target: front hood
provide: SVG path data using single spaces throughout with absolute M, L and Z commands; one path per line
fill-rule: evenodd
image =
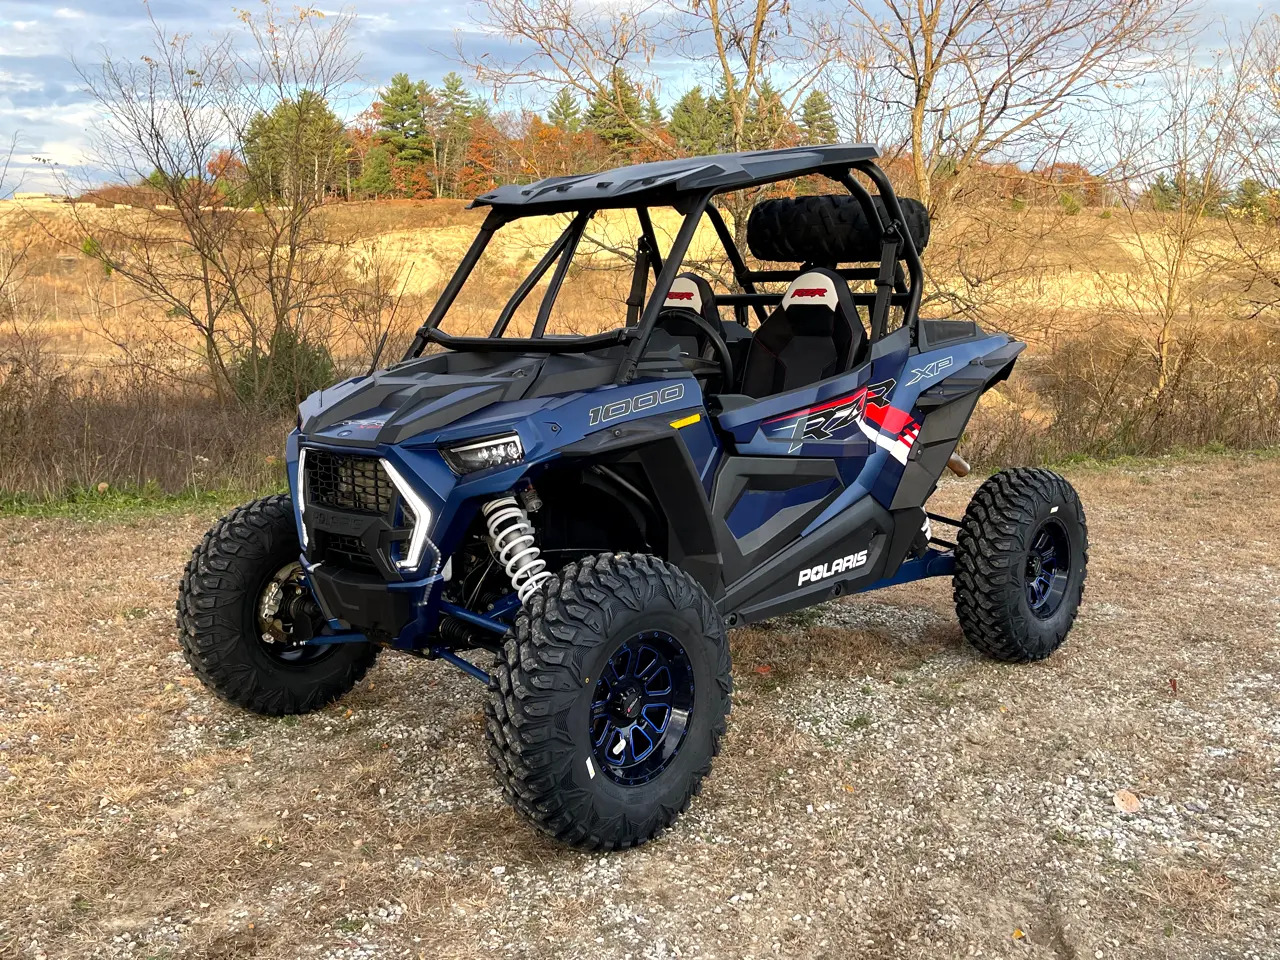
M 423 439 L 495 403 L 591 389 L 612 382 L 619 358 L 612 349 L 592 354 L 559 354 L 547 356 L 449 352 L 412 360 L 366 376 L 353 378 L 312 394 L 299 407 L 301 433 L 310 439 L 340 446 L 367 447 Z

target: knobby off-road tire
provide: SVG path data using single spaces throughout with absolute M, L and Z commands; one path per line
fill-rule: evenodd
M 223 699 L 259 714 L 273 716 L 305 713 L 321 708 L 351 690 L 373 664 L 378 649 L 371 643 L 339 644 L 308 651 L 298 662 L 287 662 L 271 654 L 262 639 L 258 624 L 259 600 L 273 577 L 301 554 L 290 497 L 284 494 L 260 499 L 238 507 L 211 527 L 193 553 L 182 580 L 177 603 L 178 633 L 184 656 L 202 682 Z
M 958 618 L 966 638 L 983 654 L 1005 662 L 1026 662 L 1045 659 L 1062 644 L 1076 617 L 1086 577 L 1088 545 L 1084 510 L 1074 489 L 1064 478 L 1049 470 L 1024 468 L 1000 472 L 983 483 L 970 502 L 959 531 L 953 589 Z
M 847 262 L 879 261 L 881 256 L 881 233 L 868 220 L 860 202 L 852 195 L 820 195 L 766 200 L 754 206 L 748 221 L 747 239 L 749 248 L 760 259 L 785 262 L 810 262 L 820 264 Z M 898 198 L 906 226 L 917 252 L 923 251 L 929 240 L 930 224 L 926 207 L 911 198 Z M 872 197 L 882 222 L 888 222 L 890 218 L 882 197 Z
M 670 825 L 700 790 L 724 734 L 731 696 L 731 661 L 723 621 L 705 591 L 681 569 L 648 555 L 603 554 L 570 564 L 541 586 L 521 610 L 492 673 L 486 728 L 490 756 L 506 799 L 540 830 L 562 842 L 589 849 L 622 849 L 648 841 Z M 597 741 L 620 752 L 627 735 L 614 729 L 612 707 L 600 708 L 601 688 L 615 689 L 609 677 L 620 676 L 633 648 L 642 675 L 649 658 L 667 652 L 668 677 L 691 677 L 687 725 L 674 753 L 659 771 L 645 773 L 646 760 L 627 768 L 604 764 Z M 633 734 L 624 757 L 637 755 Z M 663 687 L 660 681 L 642 681 L 650 690 Z M 660 720 L 660 707 L 648 715 Z

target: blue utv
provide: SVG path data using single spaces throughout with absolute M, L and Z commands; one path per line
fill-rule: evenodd
M 928 217 L 920 203 L 897 198 L 871 146 L 843 144 L 682 159 L 501 187 L 474 199 L 484 223 L 401 361 L 307 397 L 286 446 L 290 493 L 247 503 L 218 522 L 194 550 L 177 600 L 180 639 L 188 661 L 209 688 L 233 703 L 268 716 L 317 710 L 353 688 L 383 648 L 450 663 L 486 684 L 488 750 L 505 797 L 534 826 L 569 845 L 616 850 L 650 840 L 687 808 L 717 754 L 730 709 L 731 665 L 727 629 L 852 594 L 929 577 L 950 576 L 963 635 L 981 652 L 1004 661 L 1039 661 L 1061 645 L 1076 615 L 1086 575 L 1087 541 L 1082 503 L 1064 478 L 1043 469 L 1008 469 L 983 482 L 959 523 L 926 511 L 943 469 L 968 472 L 955 448 L 982 393 L 1008 377 L 1023 344 L 964 320 L 919 318 Z M 552 218 L 563 229 L 505 302 L 494 302 L 489 336 L 451 335 L 441 328 L 471 279 L 489 296 L 477 263 L 500 229 L 532 216 Z M 601 317 L 587 336 L 548 327 L 566 285 L 602 282 L 580 259 L 602 242 L 590 230 L 624 213 L 636 227 L 622 254 L 631 265 L 630 295 L 601 300 Z M 763 198 L 751 212 L 744 231 L 755 266 L 744 258 L 715 198 L 797 179 L 841 186 L 842 194 Z M 728 287 L 686 269 L 695 237 L 722 247 Z M 683 217 L 665 250 L 654 227 L 657 209 Z M 951 541 L 934 534 L 942 524 L 959 529 Z

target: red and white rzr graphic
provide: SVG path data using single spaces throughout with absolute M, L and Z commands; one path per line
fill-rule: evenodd
M 888 405 L 896 381 L 891 379 L 858 389 L 851 394 L 830 400 L 817 405 L 764 421 L 762 428 L 767 438 L 790 443 L 788 453 L 795 452 L 806 442 L 843 443 L 861 434 L 904 464 L 921 427 L 908 413 Z

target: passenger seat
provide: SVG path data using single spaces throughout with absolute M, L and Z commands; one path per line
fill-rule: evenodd
M 791 283 L 778 307 L 757 330 L 751 342 L 742 376 L 741 393 L 760 398 L 806 386 L 851 369 L 864 361 L 867 353 L 868 339 L 847 284 L 834 270 L 813 267 Z

